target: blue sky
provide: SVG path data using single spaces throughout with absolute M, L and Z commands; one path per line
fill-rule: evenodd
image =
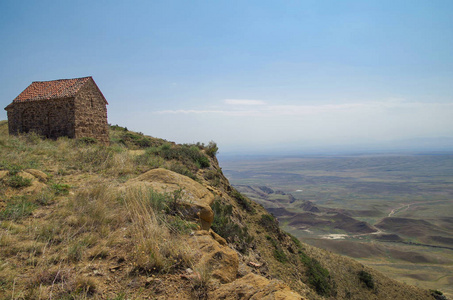
M 223 152 L 303 151 L 320 149 L 375 147 L 420 143 L 437 148 L 453 140 L 453 1 L 131 1 L 4 1 L 0 2 L 0 103 L 4 108 L 33 81 L 92 76 L 109 102 L 108 110 L 109 122 L 151 135 L 179 142 L 216 141 Z M 1 110 L 0 119 L 6 119 L 6 112 Z

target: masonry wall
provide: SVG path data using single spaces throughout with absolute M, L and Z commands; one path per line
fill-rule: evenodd
M 91 137 L 97 139 L 100 143 L 109 144 L 109 140 L 106 103 L 101 93 L 93 81 L 89 81 L 80 89 L 75 98 L 75 138 L 86 137 Z
M 13 107 L 7 109 L 8 116 L 9 132 L 11 134 L 34 132 L 40 135 L 50 138 L 56 138 L 62 136 L 67 136 L 71 138 L 75 137 L 74 101 L 74 100 L 74 98 L 67 98 L 63 99 L 46 100 L 14 103 Z

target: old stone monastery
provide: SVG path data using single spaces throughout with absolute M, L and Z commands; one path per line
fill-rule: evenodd
M 91 76 L 82 78 L 66 79 L 49 81 L 33 82 L 8 105 L 5 109 L 7 111 L 9 132 L 11 134 L 25 133 L 33 131 L 40 135 L 50 138 L 57 138 L 63 136 L 71 138 L 91 137 L 97 139 L 100 143 L 109 144 L 107 116 L 107 101 Z

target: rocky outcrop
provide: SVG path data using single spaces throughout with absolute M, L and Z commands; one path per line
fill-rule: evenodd
M 238 261 L 238 256 L 236 252 L 225 244 L 219 243 L 218 238 L 223 239 L 220 237 L 215 235 L 215 233 L 206 231 L 196 231 L 188 241 L 188 242 L 191 247 L 200 251 L 201 256 L 197 264 L 199 270 L 203 268 L 210 272 L 213 279 L 218 280 L 222 283 L 228 283 L 234 281 L 237 275 L 239 262 Z
M 158 168 L 149 171 L 127 182 L 125 186 L 140 188 L 151 188 L 157 192 L 170 193 L 181 190 L 180 206 L 182 207 L 182 212 L 187 216 L 191 218 L 200 220 L 202 229 L 207 230 L 209 229 L 214 219 L 214 214 L 210 206 L 211 206 L 214 200 L 214 196 L 209 190 L 199 183 L 186 176 L 176 173 L 166 169 Z
M 217 289 L 209 293 L 209 299 L 235 299 L 266 300 L 282 299 L 289 300 L 300 300 L 305 298 L 293 291 L 287 286 L 279 281 L 273 280 L 271 281 L 261 276 L 251 273 L 239 279 L 238 279 L 231 283 L 223 285 Z

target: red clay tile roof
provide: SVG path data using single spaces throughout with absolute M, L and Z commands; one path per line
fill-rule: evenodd
M 75 96 L 79 89 L 88 81 L 93 77 L 82 77 L 84 78 L 66 79 L 57 80 L 49 81 L 36 81 L 31 84 L 20 94 L 12 101 L 15 103 L 20 102 L 53 99 L 71 97 Z

